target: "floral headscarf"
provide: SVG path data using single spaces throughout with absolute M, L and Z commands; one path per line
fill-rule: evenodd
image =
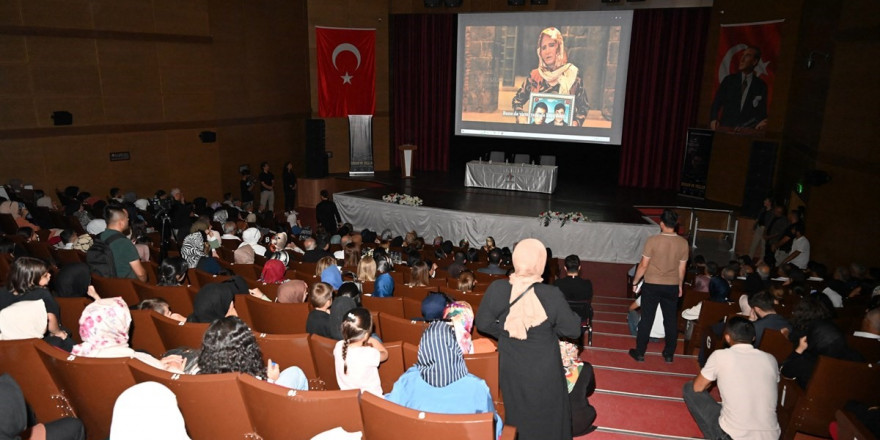
M 105 298 L 97 300 L 85 308 L 79 320 L 79 333 L 83 342 L 73 347 L 71 354 L 88 357 L 96 351 L 119 346 L 128 347 L 129 329 L 131 322 L 131 317 L 127 304 L 119 297 Z
M 474 315 L 473 309 L 469 303 L 462 301 L 456 301 L 446 306 L 443 318 L 451 321 L 458 342 L 461 348 L 463 354 L 474 354 L 471 331 L 473 327 Z

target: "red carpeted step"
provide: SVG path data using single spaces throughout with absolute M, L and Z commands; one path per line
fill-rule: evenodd
M 625 320 L 619 321 L 598 321 L 594 319 L 592 328 L 594 332 L 607 333 L 625 335 L 629 335 L 630 333 L 629 327 Z
M 576 440 L 646 440 L 650 439 L 655 440 L 659 437 L 649 435 L 638 435 L 638 433 L 628 432 L 618 432 L 609 430 L 609 428 L 601 427 L 599 429 L 588 435 L 573 438 Z
M 627 315 L 626 310 L 620 312 L 598 311 L 594 311 L 593 319 L 595 320 L 617 322 L 626 322 L 626 317 Z
M 681 397 L 683 384 L 693 379 L 694 375 L 644 373 L 644 370 L 630 370 L 599 368 L 594 368 L 597 389 L 606 390 L 669 397 Z
M 663 372 L 669 372 L 695 375 L 700 371 L 695 356 L 689 356 L 677 355 L 672 364 L 666 364 L 660 354 L 648 352 L 645 357 L 645 362 L 637 362 L 628 355 L 627 350 L 620 350 L 606 349 L 595 347 L 586 347 L 581 356 L 582 359 L 596 366 L 603 366 L 620 367 L 641 370 Z
M 602 303 L 598 303 L 594 301 L 592 305 L 594 312 L 609 312 L 626 313 L 628 310 L 628 304 L 620 304 Z
M 592 301 L 595 303 L 599 303 L 618 304 L 628 306 L 632 303 L 633 299 L 632 298 L 611 296 L 602 296 L 594 295 Z
M 702 434 L 682 401 L 663 400 L 625 395 L 608 394 L 597 392 L 590 399 L 590 403 L 597 409 L 597 416 L 596 425 L 641 432 L 672 436 L 694 437 L 701 438 Z
M 593 347 L 623 350 L 627 350 L 635 347 L 635 337 L 628 334 L 614 334 L 597 332 L 594 328 L 593 337 Z M 664 347 L 664 342 L 649 342 L 647 349 L 647 353 L 661 353 Z M 675 354 L 683 354 L 684 341 L 679 339 L 676 346 Z

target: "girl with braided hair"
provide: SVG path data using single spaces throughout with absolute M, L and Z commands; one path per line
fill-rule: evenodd
M 334 349 L 335 366 L 337 382 L 341 390 L 352 389 L 359 389 L 379 396 L 383 395 L 378 369 L 380 363 L 388 359 L 388 352 L 381 341 L 371 335 L 372 331 L 372 320 L 369 310 L 362 308 L 354 308 L 344 316 L 341 328 L 342 340 L 337 343 Z

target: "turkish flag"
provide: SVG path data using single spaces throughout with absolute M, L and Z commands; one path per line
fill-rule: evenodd
M 738 72 L 739 59 L 748 46 L 754 46 L 760 49 L 761 55 L 759 62 L 755 69 L 755 74 L 767 84 L 767 102 L 768 108 L 772 97 L 775 74 L 779 60 L 781 43 L 781 30 L 784 20 L 773 20 L 764 22 L 733 24 L 722 24 L 721 28 L 716 65 L 717 79 L 714 86 L 713 95 L 714 95 L 724 78 L 730 74 Z
M 345 117 L 349 115 L 372 115 L 375 111 L 375 29 L 353 29 L 316 27 L 318 88 L 319 113 L 320 117 Z

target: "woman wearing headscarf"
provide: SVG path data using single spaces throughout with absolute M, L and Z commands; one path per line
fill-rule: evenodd
M 206 248 L 206 235 L 205 231 L 209 230 L 210 226 L 206 223 L 201 221 L 195 221 L 190 230 L 191 232 L 185 237 L 181 246 L 180 255 L 186 260 L 188 267 L 197 267 L 199 262 L 203 257 L 207 257 Z
M 428 326 L 423 334 L 419 345 L 417 362 L 400 377 L 394 385 L 392 391 L 385 396 L 387 400 L 412 409 L 443 414 L 458 414 L 495 413 L 494 404 L 488 387 L 485 381 L 469 373 L 453 329 L 446 322 L 434 321 Z M 503 424 L 496 413 L 496 437 L 500 435 Z
M 592 364 L 581 361 L 578 348 L 571 342 L 559 341 L 565 377 L 571 405 L 572 421 L 572 432 L 575 437 L 587 434 L 596 428 L 592 425 L 596 418 L 596 409 L 589 403 L 588 396 L 593 394 L 596 384 Z
M 520 440 L 543 439 L 572 439 L 571 412 L 558 342 L 560 337 L 573 338 L 580 336 L 580 319 L 570 308 L 563 294 L 556 286 L 541 284 L 547 254 L 544 245 L 536 239 L 524 239 L 517 244 L 513 253 L 514 273 L 506 280 L 497 280 L 489 286 L 475 318 L 476 328 L 498 340 L 500 386 L 504 400 L 506 424 L 517 427 Z
M 99 235 L 107 229 L 107 222 L 103 219 L 94 219 L 89 222 L 86 226 L 86 231 L 90 234 L 94 236 Z
M 146 439 L 189 440 L 183 417 L 178 407 L 176 396 L 172 391 L 163 385 L 156 382 L 143 382 L 129 388 L 119 395 L 114 406 L 110 432 L 110 439 Z
M 253 250 L 255 255 L 264 256 L 266 252 L 266 248 L 258 243 L 261 237 L 259 229 L 252 227 L 245 229 L 242 233 L 242 243 L 238 246 L 239 249 L 245 246 L 250 246 Z
M 20 439 L 19 435 L 29 429 L 29 439 L 78 440 L 86 439 L 82 422 L 78 419 L 71 417 L 62 418 L 51 422 L 35 424 L 31 419 L 22 390 L 12 377 L 3 373 L 0 377 L 0 439 Z
M 86 306 L 79 320 L 79 333 L 83 342 L 73 347 L 71 353 L 76 356 L 99 358 L 134 358 L 156 368 L 182 373 L 181 356 L 167 356 L 160 361 L 148 354 L 133 350 L 129 345 L 129 330 L 132 318 L 127 304 L 119 297 L 100 299 Z
M 451 322 L 463 354 L 487 353 L 494 352 L 496 348 L 489 338 L 483 338 L 473 339 L 472 335 L 474 316 L 472 307 L 469 303 L 462 301 L 456 301 L 447 305 L 443 315 L 443 318 Z
M 237 316 L 234 306 L 235 293 L 248 293 L 248 287 L 245 281 L 239 277 L 236 276 L 231 279 L 223 282 L 207 284 L 200 289 L 194 300 L 193 307 L 194 311 L 187 319 L 188 322 L 204 323 L 210 323 L 218 319 L 230 316 Z
M 568 55 L 565 49 L 562 33 L 554 27 L 550 27 L 543 30 L 538 37 L 537 44 L 538 68 L 532 70 L 512 100 L 513 111 L 525 115 L 531 112 L 531 108 L 523 108 L 529 101 L 532 93 L 545 93 L 565 95 L 574 95 L 574 100 L 571 110 L 573 114 L 571 126 L 583 126 L 586 119 L 589 106 L 588 100 L 578 68 L 568 61 Z M 530 118 L 522 119 L 517 115 L 517 123 L 530 123 Z
M 268 284 L 280 284 L 277 291 L 276 302 L 282 303 L 303 303 L 306 299 L 308 286 L 303 280 L 293 280 L 285 279 L 285 275 L 286 267 L 280 260 L 272 259 L 265 264 L 259 281 Z M 267 301 L 272 300 L 256 288 L 250 291 L 251 295 Z

